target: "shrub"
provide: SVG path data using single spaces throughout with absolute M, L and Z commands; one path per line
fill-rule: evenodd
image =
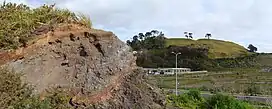
M 45 97 L 44 101 L 48 102 L 50 103 L 50 107 L 56 109 L 68 109 L 72 107 L 69 104 L 70 96 L 63 90 L 59 88 L 54 88 L 48 91 L 46 96 Z
M 173 106 L 184 109 L 253 109 L 253 107 L 249 104 L 245 102 L 241 101 L 238 100 L 230 96 L 219 94 L 214 95 L 209 98 L 206 100 L 203 98 L 198 90 L 190 90 L 190 91 L 181 95 L 175 96 L 177 95 L 170 95 L 167 97 L 167 101 L 168 105 L 172 105 Z
M 1 107 L 6 108 L 10 107 L 11 106 L 15 105 L 19 102 L 24 101 L 22 100 L 27 99 L 31 97 L 32 90 L 31 89 L 27 84 L 22 83 L 21 78 L 20 80 L 21 75 L 20 74 L 16 74 L 7 70 L 3 68 L 1 68 L 0 71 L 0 103 Z
M 253 107 L 247 103 L 245 102 L 243 102 L 233 98 L 233 97 L 225 95 L 219 94 L 217 94 L 209 98 L 206 102 L 201 105 L 202 107 L 200 108 L 205 109 L 253 109 Z
M 201 96 L 199 91 L 197 90 L 190 90 L 190 91 L 184 94 L 176 96 L 177 95 L 172 95 L 168 96 L 167 100 L 168 104 L 172 105 L 176 107 L 188 109 L 194 109 L 199 108 L 200 104 L 202 103 L 204 99 Z
M 0 71 L 0 102 L 1 108 L 8 109 L 58 109 L 69 109 L 70 107 L 68 103 L 69 103 L 69 96 L 64 92 L 60 89 L 54 89 L 48 92 L 48 93 L 44 100 L 39 99 L 38 95 L 35 95 L 31 92 L 33 91 L 31 87 L 25 83 L 22 82 L 20 78 L 22 75 L 10 71 L 5 68 L 1 68 Z
M 190 98 L 191 96 L 191 100 L 192 99 L 195 101 L 203 101 L 203 99 L 201 95 L 199 90 L 193 89 L 192 89 L 187 93 L 186 93 Z
M 37 97 L 32 97 L 25 99 L 17 103 L 12 107 L 15 109 L 51 109 L 54 107 L 52 107 L 50 102 L 47 100 L 41 100 Z

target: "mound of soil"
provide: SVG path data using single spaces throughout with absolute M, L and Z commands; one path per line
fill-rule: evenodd
M 145 109 L 152 108 L 161 108 L 164 104 L 163 96 L 160 95 L 160 91 L 154 88 L 144 81 L 144 75 L 142 70 L 138 69 L 135 62 L 136 58 L 130 50 L 130 47 L 118 39 L 113 33 L 100 30 L 83 28 L 76 25 L 63 25 L 52 31 L 50 31 L 45 34 L 37 36 L 37 39 L 30 42 L 25 46 L 14 51 L 0 52 L 0 65 L 5 66 L 19 73 L 24 73 L 25 75 L 23 79 L 27 82 L 33 84 L 35 87 L 35 92 L 40 94 L 44 92 L 49 88 L 54 87 L 69 89 L 69 93 L 72 95 L 70 103 L 72 106 L 79 107 L 99 108 L 103 109 L 108 108 L 119 108 L 130 109 L 134 107 L 138 109 L 139 108 Z

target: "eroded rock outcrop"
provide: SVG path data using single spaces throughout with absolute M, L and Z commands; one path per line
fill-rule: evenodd
M 82 28 L 75 25 L 65 25 L 43 35 L 23 48 L 21 48 L 15 51 L 0 53 L 1 60 L 0 65 L 8 67 L 16 72 L 25 74 L 24 80 L 34 85 L 36 93 L 43 93 L 48 87 L 58 87 L 68 89 L 72 96 L 70 104 L 80 106 L 87 107 L 91 104 L 95 107 L 88 107 L 90 108 L 123 108 L 127 109 L 132 107 L 139 108 L 161 108 L 164 103 L 163 98 L 158 91 L 144 81 L 142 71 L 138 69 L 135 63 L 136 57 L 134 57 L 128 46 L 117 38 L 112 32 L 107 32 L 100 30 Z
M 155 87 L 151 85 L 146 81 L 145 81 L 147 77 L 145 74 L 139 72 L 143 71 L 141 69 L 137 69 L 131 74 L 125 77 L 125 81 L 122 82 L 120 88 L 116 90 L 116 93 L 114 93 L 114 97 L 105 103 L 96 103 L 89 107 L 91 109 L 124 109 L 122 108 L 129 109 L 163 109 L 165 105 L 165 101 L 164 99 L 165 97 L 161 94 L 160 90 Z

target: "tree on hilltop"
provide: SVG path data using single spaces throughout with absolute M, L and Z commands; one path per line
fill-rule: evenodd
M 257 47 L 256 47 L 251 44 L 249 44 L 248 48 L 249 50 L 247 51 L 252 52 L 256 52 L 257 51 Z
M 209 40 L 211 36 L 212 37 L 211 33 L 208 33 L 204 36 L 207 37 Z
M 189 32 L 184 32 L 185 37 L 188 39 L 189 38 L 188 33 Z
M 140 33 L 137 35 L 133 36 L 132 40 L 127 40 L 127 44 L 133 48 L 133 50 L 137 50 L 148 49 L 146 50 L 155 49 L 159 49 L 164 48 L 165 44 L 165 39 L 167 38 L 165 38 L 163 33 L 159 31 L 155 30 L 153 30 L 144 34 L 145 33 Z
M 188 39 L 193 39 L 193 33 L 189 32 L 184 32 L 185 37 Z
M 188 33 L 190 39 L 193 39 L 193 33 L 189 32 L 191 33 Z

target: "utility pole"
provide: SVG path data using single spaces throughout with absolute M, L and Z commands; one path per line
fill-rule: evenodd
M 177 88 L 178 84 L 177 79 L 177 69 L 175 70 L 176 78 L 176 97 L 178 95 Z M 178 53 L 173 52 L 172 53 L 176 55 L 176 69 L 177 67 L 177 56 L 182 53 L 178 52 Z

